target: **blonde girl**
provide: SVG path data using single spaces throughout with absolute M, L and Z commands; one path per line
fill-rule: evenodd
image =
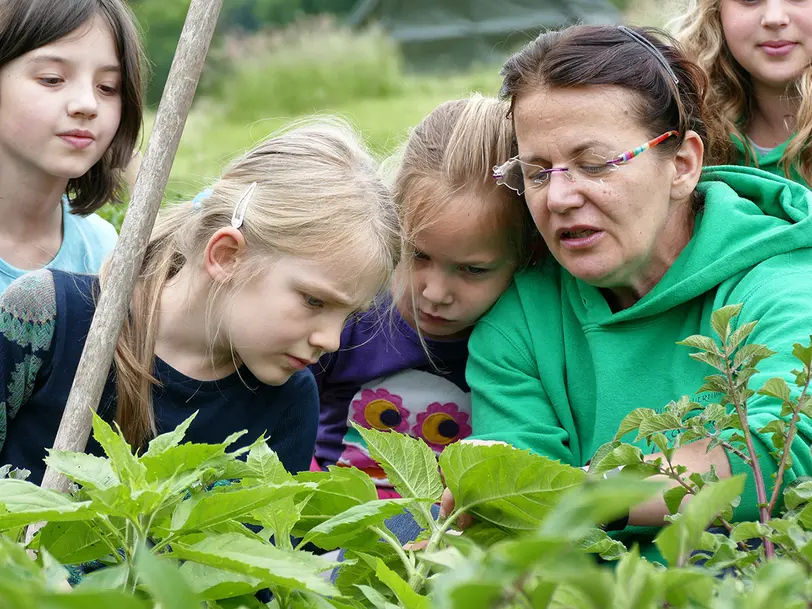
M 238 430 L 249 430 L 237 444 L 247 444 L 264 434 L 289 471 L 306 469 L 311 458 L 318 417 L 318 394 L 308 366 L 339 346 L 340 332 L 348 316 L 367 307 L 389 277 L 400 257 L 399 221 L 388 191 L 378 176 L 376 166 L 354 133 L 342 122 L 321 122 L 296 126 L 261 143 L 230 167 L 210 189 L 209 196 L 163 210 L 151 238 L 98 413 L 118 422 L 131 446 L 141 449 L 155 434 L 170 430 L 198 410 L 186 436 L 190 441 L 216 443 Z M 41 479 L 46 448 L 52 445 L 100 291 L 105 289 L 105 269 L 100 281 L 91 276 L 46 270 L 28 274 L 13 284 L 0 300 L 0 432 L 0 461 L 31 470 L 34 482 Z M 98 453 L 99 447 L 91 442 L 87 450 Z
M 677 36 L 693 59 L 706 70 L 710 78 L 706 117 L 709 133 L 709 144 L 706 156 L 706 164 L 736 164 L 751 165 L 807 185 L 812 184 L 812 73 L 812 0 L 690 0 L 684 15 L 676 24 Z
M 447 445 L 471 434 L 470 393 L 465 377 L 469 335 L 473 327 L 505 290 L 517 268 L 527 261 L 534 230 L 522 196 L 497 186 L 492 177 L 492 168 L 512 157 L 513 133 L 505 102 L 477 96 L 441 104 L 414 129 L 406 144 L 395 179 L 394 194 L 407 235 L 406 255 L 396 271 L 389 299 L 349 324 L 342 335 L 340 351 L 326 356 L 313 368 L 321 394 L 321 413 L 315 465 L 322 468 L 332 464 L 360 467 L 372 475 L 382 497 L 396 496 L 382 471 L 370 457 L 360 435 L 348 423 L 381 430 L 393 430 L 420 438 L 438 453 Z

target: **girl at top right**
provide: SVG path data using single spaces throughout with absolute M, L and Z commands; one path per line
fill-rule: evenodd
M 812 88 L 812 0 L 690 0 L 687 10 L 675 25 L 676 35 L 691 57 L 708 72 L 711 81 L 706 102 L 709 140 L 706 161 L 710 164 L 733 164 L 754 166 L 806 185 L 812 185 Z

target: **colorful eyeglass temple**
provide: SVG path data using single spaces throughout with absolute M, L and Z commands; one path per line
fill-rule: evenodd
M 679 132 L 675 130 L 671 130 L 655 138 L 632 150 L 623 153 L 609 162 L 608 164 L 623 164 L 647 150 L 656 146 L 666 140 L 670 137 L 679 135 Z

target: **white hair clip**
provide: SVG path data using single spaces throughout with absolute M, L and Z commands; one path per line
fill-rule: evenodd
M 258 183 L 253 182 L 239 200 L 235 207 L 231 222 L 232 227 L 238 229 L 243 225 L 245 213 Z

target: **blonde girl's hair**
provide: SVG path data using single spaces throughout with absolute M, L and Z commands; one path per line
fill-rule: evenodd
M 493 167 L 503 163 L 516 153 L 516 147 L 512 123 L 508 116 L 509 105 L 502 101 L 477 94 L 468 98 L 445 102 L 432 111 L 412 132 L 400 154 L 399 167 L 394 180 L 393 192 L 406 231 L 405 256 L 414 237 L 439 219 L 448 208 L 448 201 L 461 195 L 467 195 L 472 207 L 492 206 L 485 210 L 505 230 L 511 241 L 517 261 L 521 264 L 529 261 L 536 231 L 524 199 L 511 190 L 497 185 L 493 178 Z
M 745 163 L 757 165 L 757 156 L 744 132 L 752 114 L 753 90 L 751 76 L 734 59 L 724 38 L 719 6 L 720 0 L 689 0 L 687 9 L 671 25 L 679 42 L 683 45 L 688 56 L 698 63 L 708 74 L 710 82 L 706 100 L 709 147 L 706 154 L 707 164 L 731 164 L 736 162 L 736 149 L 730 139 L 731 133 L 741 140 L 746 152 Z M 789 142 L 782 158 L 782 163 L 786 176 L 790 179 L 794 168 L 808 184 L 812 184 L 812 116 L 812 65 L 788 88 L 787 95 L 801 100 L 796 117 L 796 132 Z
M 247 246 L 245 259 L 239 261 L 230 282 L 222 289 L 245 284 L 268 266 L 268 256 L 285 255 L 328 261 L 339 252 L 350 252 L 358 262 L 350 271 L 358 276 L 377 276 L 381 285 L 387 282 L 400 257 L 401 238 L 398 215 L 388 190 L 378 175 L 378 167 L 353 129 L 339 119 L 322 118 L 297 122 L 262 142 L 232 164 L 212 186 L 211 193 L 196 209 L 194 203 L 181 203 L 163 210 L 151 235 L 126 321 L 117 342 L 114 362 L 118 397 L 117 420 L 128 442 L 137 449 L 157 433 L 152 403 L 154 353 L 160 297 L 164 285 L 188 263 L 197 264 L 214 232 L 230 224 L 236 203 L 253 182 L 257 183 L 241 228 Z M 109 269 L 106 265 L 101 272 L 102 289 Z

